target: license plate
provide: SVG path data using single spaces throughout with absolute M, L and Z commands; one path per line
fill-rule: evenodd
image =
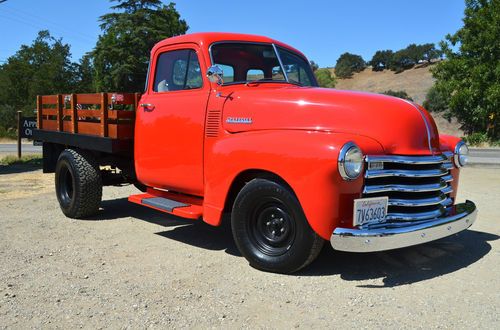
M 376 197 L 370 198 L 355 199 L 354 203 L 353 226 L 360 226 L 369 223 L 379 223 L 384 222 L 387 213 L 388 201 L 388 197 Z

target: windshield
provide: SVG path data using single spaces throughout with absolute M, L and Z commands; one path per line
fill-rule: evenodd
M 290 51 L 280 47 L 277 54 L 272 44 L 246 43 L 237 43 L 229 42 L 215 44 L 210 47 L 212 63 L 221 67 L 223 71 L 224 84 L 239 83 L 245 83 L 258 81 L 263 82 L 288 82 L 305 86 L 317 86 L 310 66 L 306 60 L 300 56 Z

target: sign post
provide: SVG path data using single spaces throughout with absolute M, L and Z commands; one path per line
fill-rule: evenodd
M 22 115 L 22 111 L 17 111 L 18 127 L 17 128 L 18 133 L 17 146 L 17 151 L 18 157 L 20 160 L 21 156 L 21 125 Z
M 22 154 L 21 149 L 21 139 L 24 138 L 32 138 L 33 134 L 33 128 L 34 130 L 37 126 L 37 121 L 36 117 L 23 117 L 22 115 L 22 111 L 18 111 L 17 114 L 17 118 L 18 122 L 17 126 L 18 130 L 17 149 L 18 153 L 18 158 L 21 158 Z

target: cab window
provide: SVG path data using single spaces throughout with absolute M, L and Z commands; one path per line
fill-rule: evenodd
M 189 49 L 171 51 L 160 54 L 157 61 L 153 90 L 156 92 L 163 92 L 183 90 L 196 89 L 202 87 L 202 79 L 201 70 L 196 51 Z

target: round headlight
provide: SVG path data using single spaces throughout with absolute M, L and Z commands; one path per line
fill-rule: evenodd
M 456 145 L 455 149 L 454 158 L 454 162 L 457 168 L 462 167 L 466 165 L 468 160 L 469 150 L 465 142 L 461 141 Z
M 338 166 L 340 174 L 344 180 L 353 180 L 359 177 L 362 171 L 363 167 L 363 155 L 361 149 L 357 145 L 352 142 L 347 142 L 341 149 L 339 155 L 338 162 Z

